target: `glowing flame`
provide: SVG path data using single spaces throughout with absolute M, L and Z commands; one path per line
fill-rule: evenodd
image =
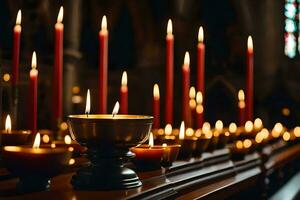
M 34 143 L 32 148 L 36 148 L 35 149 L 39 148 L 40 144 L 40 142 L 41 138 L 40 133 L 37 133 L 35 138 Z
M 202 127 L 202 131 L 205 135 L 206 134 L 209 132 L 210 132 L 210 130 L 211 126 L 210 126 L 209 122 L 204 122 Z
M 163 142 L 162 147 L 167 147 L 167 145 L 168 144 L 164 143 Z
M 198 91 L 196 95 L 196 100 L 197 104 L 202 104 L 203 100 L 203 96 L 201 91 Z
M 247 46 L 249 52 L 253 52 L 253 43 L 252 38 L 253 37 L 249 36 L 248 35 Z
M 294 128 L 294 134 L 296 137 L 300 137 L 300 127 L 298 126 Z
M 281 133 L 283 130 L 283 125 L 280 123 L 276 123 L 273 129 L 278 133 Z
M 36 69 L 37 65 L 37 61 L 36 52 L 34 51 L 32 55 L 32 60 L 31 65 L 32 69 Z
M 250 132 L 253 130 L 253 123 L 251 121 L 247 121 L 245 124 L 245 131 L 249 133 Z
M 256 143 L 261 143 L 262 142 L 264 138 L 262 134 L 260 133 L 262 132 L 260 132 L 256 134 L 255 139 Z
M 196 92 L 195 87 L 191 86 L 193 87 L 190 87 L 189 94 L 189 98 L 191 99 L 195 99 L 196 95 Z
M 269 137 L 269 133 L 268 129 L 265 128 L 261 130 L 261 134 L 264 139 L 267 139 Z
M 188 136 L 190 137 L 194 135 L 194 130 L 191 128 L 187 128 L 186 133 L 185 132 L 186 136 Z
M 125 70 L 122 75 L 121 81 L 121 85 L 126 87 L 127 85 L 127 73 Z
M 222 131 L 223 127 L 223 122 L 221 120 L 217 120 L 215 124 L 215 129 L 218 131 Z
M 184 61 L 184 66 L 189 66 L 190 64 L 190 57 L 189 52 L 185 52 Z
M 180 126 L 179 139 L 182 140 L 184 139 L 185 135 L 185 126 L 184 121 L 182 121 Z
M 172 133 L 172 125 L 171 124 L 167 124 L 165 127 L 165 135 L 171 135 Z
M 115 104 L 115 105 L 113 109 L 112 114 L 113 118 L 117 113 L 118 115 L 118 113 L 120 106 L 118 100 Z
M 71 144 L 72 140 L 70 136 L 71 135 L 66 135 L 64 138 L 65 145 L 66 144 Z
M 284 131 L 283 137 L 284 141 L 286 141 L 290 140 L 290 133 L 286 131 L 285 133 Z
M 102 17 L 101 26 L 101 30 L 107 30 L 107 19 L 105 15 Z
M 154 146 L 154 141 L 153 134 L 154 133 L 150 132 L 149 139 L 149 146 L 152 147 Z
M 172 34 L 173 30 L 172 23 L 171 19 L 169 19 L 167 25 L 167 34 Z
M 155 100 L 159 100 L 160 99 L 160 95 L 159 88 L 158 84 L 155 84 L 153 88 L 153 96 Z
M 12 132 L 11 131 L 11 120 L 10 115 L 7 115 L 5 122 L 5 131 L 8 133 Z
M 236 142 L 236 148 L 238 149 L 242 149 L 243 147 L 243 142 L 239 140 L 239 141 Z
M 235 133 L 237 130 L 237 125 L 234 123 L 230 123 L 229 128 L 229 132 L 231 133 Z
M 263 127 L 263 123 L 261 119 L 260 118 L 256 118 L 254 122 L 254 128 L 257 129 L 261 129 Z
M 238 93 L 238 97 L 239 101 L 244 101 L 245 99 L 245 95 L 243 90 L 239 90 Z
M 16 19 L 16 25 L 21 25 L 21 22 L 22 14 L 21 10 L 18 10 L 17 16 Z
M 203 28 L 201 25 L 198 32 L 198 42 L 203 43 L 204 39 L 204 33 Z
M 73 158 L 72 157 L 69 161 L 69 165 L 71 165 L 75 164 L 75 159 Z
M 243 146 L 246 148 L 250 148 L 252 145 L 252 143 L 250 139 L 245 139 L 243 142 Z
M 49 143 L 50 139 L 51 138 L 47 135 L 43 135 L 42 140 L 44 143 Z
M 63 6 L 61 6 L 57 17 L 57 23 L 61 23 L 63 21 L 63 17 L 64 11 Z
M 86 103 L 85 114 L 89 115 L 91 106 L 90 95 L 90 91 L 88 88 L 87 92 Z

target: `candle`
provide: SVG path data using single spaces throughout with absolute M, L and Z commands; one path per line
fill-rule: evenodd
M 158 84 L 155 84 L 153 88 L 153 114 L 154 118 L 153 123 L 153 128 L 156 129 L 160 128 L 160 95 L 159 88 Z
M 21 23 L 21 18 L 22 14 L 20 9 L 17 14 L 16 23 L 13 30 L 13 55 L 12 66 L 13 70 L 12 75 L 12 84 L 14 85 L 18 84 L 19 78 L 19 63 L 20 49 L 21 31 L 22 30 Z
M 184 59 L 184 63 L 182 67 L 182 119 L 189 127 L 191 124 L 191 120 L 189 114 L 189 97 L 190 79 L 190 57 L 188 52 L 186 52 L 185 55 Z
M 166 88 L 165 93 L 166 91 L 165 100 L 165 124 L 172 124 L 173 122 L 173 89 L 174 69 L 174 37 L 172 31 L 172 22 L 169 18 L 167 26 L 166 46 Z
M 198 32 L 198 37 L 197 54 L 197 85 L 196 89 L 202 93 L 202 96 L 204 96 L 205 88 L 205 51 L 204 36 L 203 29 L 201 25 Z
M 91 106 L 90 94 L 90 90 L 88 88 L 87 93 L 86 100 L 86 104 L 85 113 L 87 116 L 87 118 L 90 112 Z
M 128 95 L 127 78 L 127 73 L 125 70 L 122 75 L 120 91 L 120 113 L 123 114 L 127 114 L 128 112 Z
M 238 93 L 238 102 L 239 118 L 239 125 L 241 126 L 245 124 L 245 113 L 246 115 L 245 110 L 245 95 L 243 90 L 239 90 Z
M 162 146 L 164 150 L 164 153 L 161 164 L 162 164 L 163 167 L 168 167 L 172 166 L 172 163 L 177 160 L 178 155 L 181 145 L 177 144 L 169 145 L 167 143 L 163 143 Z
M 55 25 L 55 39 L 54 58 L 53 79 L 53 106 L 53 124 L 54 130 L 58 128 L 62 119 L 62 100 L 63 78 L 63 36 L 64 26 L 62 22 L 63 18 L 63 8 L 61 5 L 57 18 L 57 22 Z
M 196 91 L 195 87 L 191 86 L 193 87 L 190 87 L 189 94 L 189 105 L 191 117 L 191 124 L 192 126 L 190 127 L 193 127 L 195 118 L 196 118 Z
M 180 127 L 179 138 L 178 142 L 181 146 L 179 153 L 178 158 L 182 160 L 183 159 L 189 159 L 193 154 L 196 149 L 197 145 L 197 137 L 193 137 L 193 131 L 192 129 L 188 129 L 192 131 L 186 131 L 185 129 L 185 125 L 184 121 L 182 121 Z M 187 132 L 191 132 L 191 134 L 190 134 Z
M 29 95 L 30 100 L 29 103 L 29 113 L 30 117 L 28 118 L 29 122 L 29 126 L 31 131 L 35 134 L 37 130 L 37 101 L 38 83 L 38 70 L 36 69 L 37 65 L 36 52 L 35 54 L 35 50 L 32 55 L 32 61 L 31 65 L 32 69 L 30 71 L 30 83 L 29 90 L 30 88 Z
M 108 39 L 107 20 L 105 14 L 102 19 L 101 25 L 101 29 L 99 33 L 99 80 L 98 78 L 99 83 L 98 88 L 99 86 L 99 113 L 104 115 L 107 111 L 107 80 L 108 60 Z
M 254 85 L 253 80 L 254 71 L 253 56 L 253 44 L 252 37 L 250 36 L 248 37 L 247 46 L 247 68 L 246 87 L 246 114 L 247 120 L 253 120 L 253 89 Z
M 202 92 L 198 91 L 200 92 L 197 92 L 196 97 L 196 105 L 197 103 L 196 108 L 196 127 L 198 128 L 202 128 L 204 119 L 203 114 L 204 107 L 203 106 L 203 97 Z

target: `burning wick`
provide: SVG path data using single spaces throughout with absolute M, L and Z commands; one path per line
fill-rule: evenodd
M 7 115 L 5 123 L 5 131 L 8 133 L 12 132 L 11 131 L 11 120 L 10 115 Z
M 154 133 L 150 132 L 149 139 L 149 148 L 153 147 L 154 145 L 154 141 L 153 134 Z
M 37 149 L 39 148 L 40 144 L 40 142 L 41 138 L 40 133 L 37 133 L 35 138 L 34 143 L 32 147 L 32 148 Z
M 119 110 L 120 105 L 119 107 L 119 102 L 117 101 L 113 109 L 112 114 L 113 119 L 118 112 Z
M 86 103 L 85 114 L 87 115 L 87 119 L 90 112 L 91 103 L 90 102 L 90 91 L 88 88 L 87 92 Z

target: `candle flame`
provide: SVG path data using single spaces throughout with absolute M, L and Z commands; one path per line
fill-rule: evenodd
M 282 124 L 278 122 L 279 123 L 276 123 L 273 129 L 278 133 L 281 133 L 283 130 L 283 125 Z
M 229 128 L 229 132 L 232 133 L 236 132 L 237 130 L 237 125 L 234 123 L 230 123 Z
M 155 84 L 153 88 L 153 96 L 155 100 L 159 100 L 160 99 L 160 95 L 159 88 L 158 84 Z
M 113 118 L 117 113 L 118 115 L 119 108 L 120 106 L 118 100 L 115 104 L 114 108 L 113 109 L 112 114 Z
M 34 143 L 32 148 L 38 149 L 40 145 L 40 142 L 41 138 L 40 133 L 37 133 L 35 138 Z
M 250 132 L 253 130 L 253 123 L 251 121 L 247 121 L 245 124 L 245 131 L 249 133 Z
M 243 146 L 246 148 L 250 148 L 252 145 L 252 143 L 250 139 L 245 139 L 243 142 Z
M 184 139 L 185 135 L 185 125 L 184 121 L 182 121 L 180 126 L 179 139 L 182 140 Z
M 238 149 L 242 149 L 243 147 L 243 142 L 240 140 L 239 139 L 236 143 L 236 148 Z
M 172 133 L 172 125 L 171 124 L 167 124 L 165 127 L 165 135 L 171 135 Z
M 8 133 L 12 132 L 11 131 L 11 120 L 10 115 L 7 115 L 5 122 L 5 131 Z
M 105 15 L 102 17 L 101 26 L 101 30 L 107 30 L 107 19 Z
M 190 99 L 195 99 L 196 95 L 196 92 L 195 87 L 191 86 L 193 87 L 190 87 L 189 94 Z
M 57 23 L 62 23 L 63 19 L 63 17 L 64 11 L 63 6 L 61 6 L 57 17 Z
M 90 91 L 88 88 L 87 92 L 86 103 L 85 114 L 89 115 L 91 106 L 90 97 Z
M 298 137 L 300 137 L 300 127 L 298 126 L 296 126 L 293 131 L 295 136 Z
M 244 101 L 245 99 L 245 95 L 243 90 L 242 89 L 238 91 L 238 97 L 239 101 Z
M 167 25 L 167 34 L 172 34 L 173 30 L 172 23 L 171 19 L 169 19 Z
M 251 36 L 248 36 L 247 45 L 248 51 L 253 52 L 253 41 Z
M 149 146 L 152 147 L 154 146 L 154 141 L 153 134 L 154 133 L 150 132 L 149 139 Z
M 21 10 L 18 10 L 17 16 L 16 19 L 16 25 L 21 25 L 21 22 L 22 14 Z
M 32 69 L 36 69 L 37 65 L 37 61 L 36 52 L 34 51 L 33 50 L 32 59 L 31 65 Z
M 204 39 L 204 33 L 203 28 L 201 25 L 198 32 L 198 42 L 203 43 Z
M 257 129 L 261 129 L 263 127 L 263 123 L 261 119 L 260 118 L 256 118 L 254 121 L 254 128 Z
M 222 131 L 223 127 L 223 122 L 221 120 L 217 120 L 215 124 L 215 129 L 219 131 Z
M 196 100 L 197 104 L 202 104 L 203 100 L 203 96 L 201 91 L 198 91 L 196 95 Z
M 184 66 L 189 66 L 190 64 L 190 56 L 188 50 L 185 54 L 184 59 Z
M 121 82 L 122 87 L 123 86 L 127 86 L 127 73 L 125 70 L 122 75 Z
M 286 141 L 290 140 L 290 133 L 286 131 L 285 133 L 284 131 L 283 137 L 284 141 Z
M 167 145 L 168 144 L 164 143 L 163 142 L 162 147 L 167 147 Z
M 205 134 L 207 134 L 210 130 L 211 127 L 209 122 L 204 122 L 202 126 L 202 132 Z
M 64 138 L 65 145 L 66 144 L 71 144 L 72 140 L 70 136 L 71 135 L 66 135 Z

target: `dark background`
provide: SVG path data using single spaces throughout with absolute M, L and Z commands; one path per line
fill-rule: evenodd
M 33 50 L 37 51 L 39 75 L 39 104 L 38 111 L 40 128 L 49 128 L 51 113 L 51 94 L 53 59 L 53 44 L 54 26 L 60 5 L 64 6 L 64 92 L 64 109 L 65 115 L 84 112 L 86 90 L 90 87 L 92 98 L 92 109 L 95 114 L 97 109 L 98 35 L 102 16 L 106 15 L 108 20 L 109 38 L 109 83 L 108 110 L 110 111 L 118 97 L 122 71 L 127 69 L 129 81 L 129 113 L 134 114 L 152 114 L 152 88 L 154 83 L 159 82 L 162 101 L 164 96 L 165 38 L 167 21 L 170 17 L 173 22 L 173 31 L 175 38 L 175 118 L 174 126 L 178 126 L 181 118 L 181 76 L 180 71 L 185 51 L 189 51 L 191 56 L 191 85 L 195 85 L 196 49 L 198 29 L 200 25 L 204 26 L 206 49 L 206 96 L 205 119 L 213 124 L 218 119 L 222 119 L 226 124 L 237 119 L 237 91 L 245 87 L 246 44 L 248 35 L 252 34 L 254 42 L 255 64 L 255 117 L 261 117 L 269 127 L 279 121 L 290 127 L 298 124 L 300 96 L 299 77 L 299 59 L 288 59 L 284 54 L 284 0 L 171 0 L 109 0 L 63 0 L 59 1 L 47 0 L 0 0 L 0 40 L 1 60 L 0 64 L 3 73 L 11 73 L 12 31 L 15 22 L 18 9 L 22 9 L 21 79 L 19 115 L 18 122 L 18 127 L 25 127 L 27 114 L 27 94 L 31 55 Z M 10 113 L 10 83 L 1 80 L 4 87 L 3 94 L 3 113 Z M 73 86 L 80 86 L 80 92 L 72 91 Z M 163 100 L 161 104 L 162 120 L 163 114 Z M 79 99 L 78 103 L 74 103 L 74 98 Z

